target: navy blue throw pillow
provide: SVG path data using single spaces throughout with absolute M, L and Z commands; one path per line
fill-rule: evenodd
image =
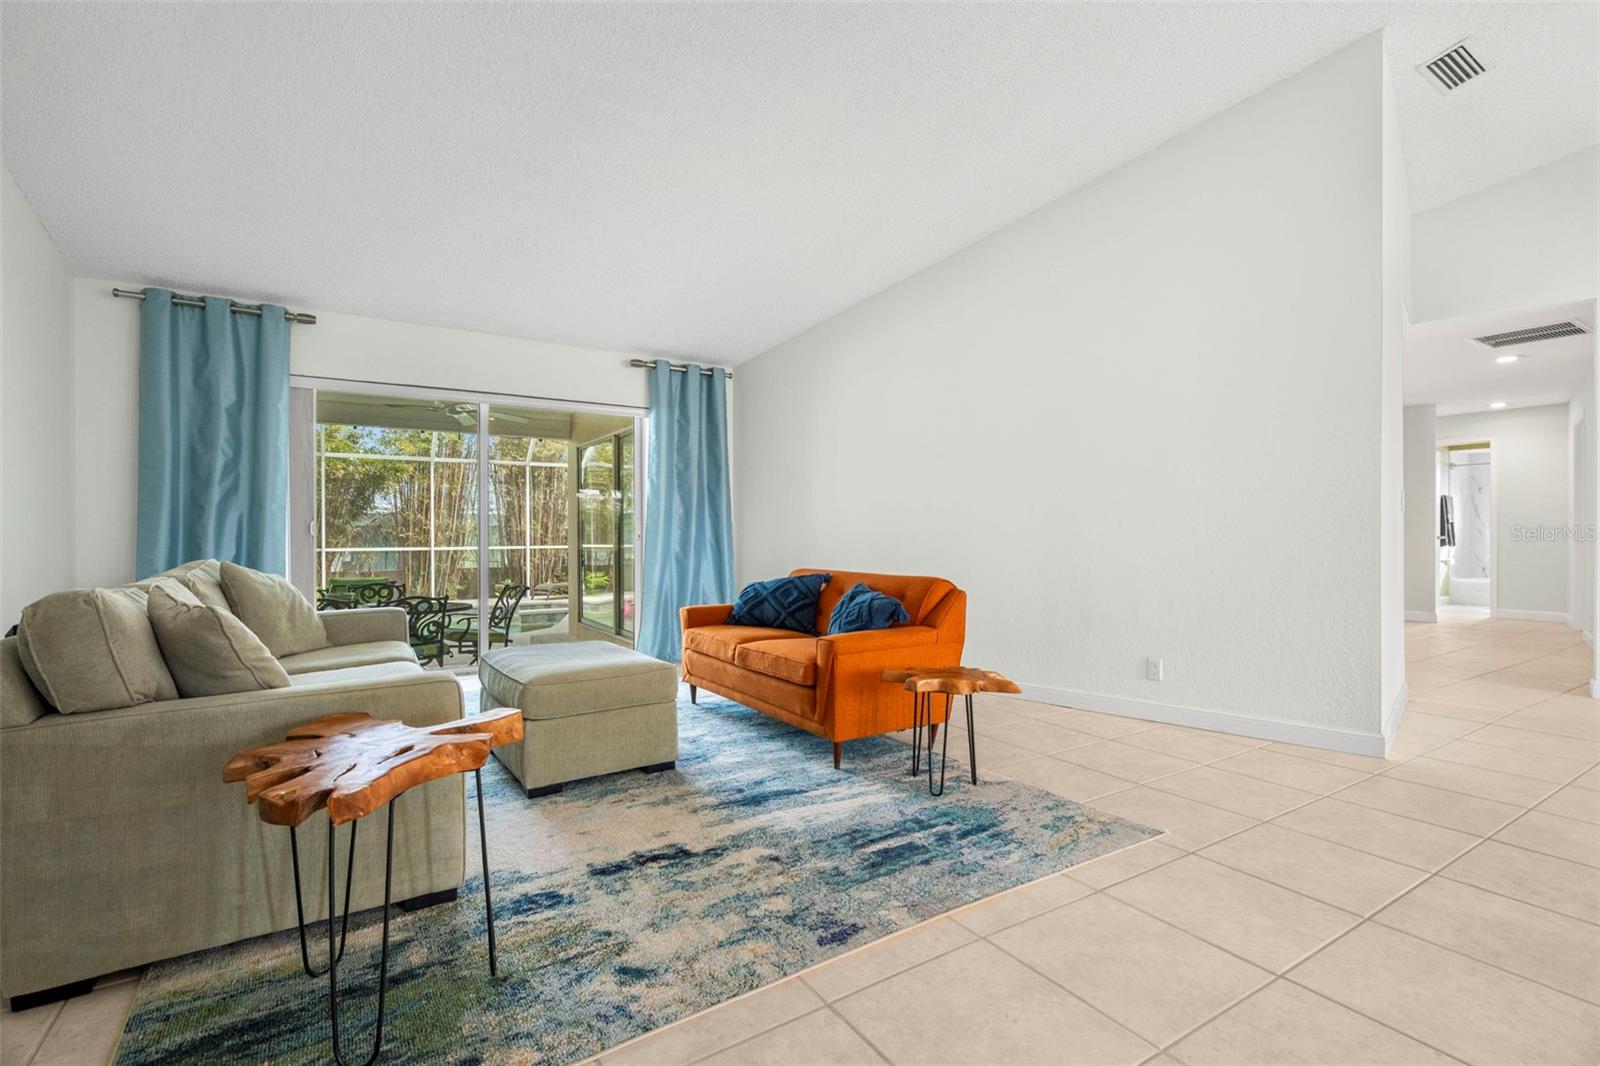
M 807 634 L 814 634 L 820 593 L 832 576 L 828 574 L 807 574 L 751 583 L 741 590 L 729 618 L 729 624 L 787 629 Z
M 909 615 L 901 603 L 893 597 L 873 590 L 863 583 L 858 583 L 846 592 L 834 609 L 829 622 L 828 633 L 835 634 L 884 629 L 909 621 Z

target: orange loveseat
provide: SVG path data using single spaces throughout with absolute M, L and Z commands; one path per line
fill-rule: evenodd
M 880 682 L 884 669 L 959 665 L 964 641 L 966 594 L 942 578 L 806 569 L 791 574 L 831 573 L 820 597 L 815 630 L 824 634 L 836 603 L 858 581 L 901 601 L 910 617 L 909 623 L 882 630 L 810 637 L 790 630 L 727 624 L 732 604 L 689 606 L 681 609 L 683 678 L 691 687 L 692 700 L 701 687 L 832 741 L 835 765 L 840 766 L 842 742 L 912 727 L 912 696 L 901 688 Z M 933 711 L 936 723 L 945 720 L 943 706 Z

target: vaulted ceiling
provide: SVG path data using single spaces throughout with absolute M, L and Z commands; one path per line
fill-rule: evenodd
M 1378 28 L 1386 26 L 1414 209 L 1421 210 L 1564 156 L 1596 141 L 1596 6 L 1588 4 L 551 4 L 4 4 L 4 161 L 77 273 L 622 351 L 740 362 L 898 281 Z M 1446 97 L 1414 68 L 1465 37 L 1491 72 Z

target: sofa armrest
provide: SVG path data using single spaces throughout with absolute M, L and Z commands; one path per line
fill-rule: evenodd
M 961 646 L 940 640 L 941 631 L 929 626 L 904 626 L 883 630 L 825 636 L 818 641 L 818 702 L 825 709 L 825 725 L 836 740 L 847 740 L 903 728 L 910 725 L 911 696 L 900 686 L 883 683 L 881 675 L 886 670 L 959 666 Z M 944 704 L 934 709 L 934 723 L 944 721 Z
M 341 610 L 326 610 L 318 612 L 326 631 L 330 645 L 338 646 L 383 641 L 407 641 L 409 636 L 408 619 L 405 611 L 397 606 Z
M 732 611 L 733 604 L 715 604 L 687 606 L 680 608 L 680 624 L 683 631 L 702 626 L 719 625 L 727 623 Z
M 27 725 L 0 731 L 0 850 L 5 856 L 5 892 L 0 898 L 0 995 L 21 994 L 296 926 L 289 835 L 261 821 L 241 785 L 222 781 L 226 761 L 245 748 L 281 741 L 288 730 L 313 718 L 341 712 L 363 712 L 424 727 L 461 718 L 461 688 L 452 676 L 419 671 L 405 676 L 168 701 L 90 713 L 44 715 Z M 357 911 L 383 903 L 385 823 L 394 818 L 393 897 L 398 899 L 451 889 L 463 881 L 465 850 L 464 776 L 457 775 L 412 789 L 357 845 L 352 908 Z M 319 816 L 300 827 L 299 848 L 314 857 L 325 844 L 328 820 Z M 326 913 L 311 891 L 304 919 L 313 921 Z

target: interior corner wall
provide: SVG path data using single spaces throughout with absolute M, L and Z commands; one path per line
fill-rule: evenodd
M 72 276 L 69 268 L 8 171 L 3 171 L 0 211 L 0 386 L 0 559 L 0 632 L 16 622 L 23 607 L 40 596 L 72 586 L 74 574 L 73 453 L 74 445 Z
M 1391 738 L 1405 705 L 1405 610 L 1406 591 L 1405 482 L 1403 351 L 1411 292 L 1411 214 L 1399 124 L 1394 105 L 1389 64 L 1384 62 L 1381 71 L 1382 185 L 1382 357 L 1380 492 L 1380 666 L 1383 735 Z
M 1037 698 L 1370 751 L 1383 723 L 1381 568 L 1385 375 L 1382 46 L 1374 34 L 739 368 L 735 437 L 738 570 L 742 582 L 806 565 L 946 576 L 969 591 L 966 662 L 1007 672 Z M 1164 659 L 1165 681 L 1145 681 L 1145 658 Z
M 1570 466 L 1569 499 L 1574 536 L 1569 548 L 1571 575 L 1569 598 L 1572 614 L 1570 625 L 1581 630 L 1587 640 L 1593 643 L 1595 632 L 1596 515 L 1595 426 L 1593 417 L 1594 373 L 1594 358 L 1591 352 L 1590 366 L 1583 383 L 1568 406 L 1569 458 Z
M 1412 220 L 1416 282 L 1412 321 L 1422 322 L 1595 298 L 1598 291 L 1597 235 L 1600 231 L 1600 147 L 1591 147 L 1527 173 L 1416 215 Z
M 1438 572 L 1438 485 L 1436 411 L 1435 405 L 1413 405 L 1404 408 L 1405 586 L 1405 611 L 1408 618 L 1418 621 L 1434 620 L 1436 613 Z
M 294 374 L 346 381 L 402 385 L 643 408 L 649 403 L 647 373 L 628 366 L 628 354 L 297 307 L 317 314 L 317 325 L 295 325 L 291 331 L 291 370 Z M 76 584 L 107 585 L 130 581 L 134 575 L 137 486 L 139 302 L 111 296 L 111 287 L 142 288 L 137 282 L 77 279 L 73 302 L 77 407 L 94 415 L 79 421 L 75 510 L 77 515 Z
M 1567 403 L 1439 417 L 1436 426 L 1440 443 L 1490 441 L 1491 484 L 1494 527 L 1490 536 L 1492 597 L 1497 614 L 1567 621 L 1570 572 L 1568 525 L 1571 508 L 1569 482 L 1570 427 Z

